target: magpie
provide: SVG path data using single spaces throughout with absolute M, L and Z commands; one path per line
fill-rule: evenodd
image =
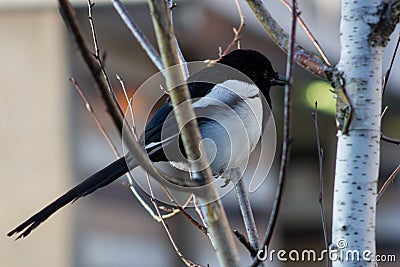
M 206 153 L 213 175 L 218 176 L 228 169 L 238 167 L 249 155 L 255 147 L 261 137 L 262 131 L 263 110 L 260 92 L 265 98 L 267 105 L 271 106 L 269 91 L 271 86 L 287 84 L 287 82 L 283 76 L 274 71 L 270 61 L 258 51 L 237 49 L 220 58 L 217 63 L 195 73 L 187 79 L 193 108 L 202 138 Z M 146 125 L 144 132 L 139 139 L 139 141 L 153 162 L 168 162 L 180 169 L 185 167 L 186 162 L 178 127 L 174 116 L 172 102 L 169 98 L 154 114 Z M 9 236 L 19 234 L 16 239 L 27 236 L 37 227 L 63 206 L 89 194 L 100 188 L 108 185 L 138 165 L 133 156 L 128 153 L 74 187 L 7 234 Z M 221 69 L 220 64 L 228 67 Z M 234 71 L 242 75 L 237 75 Z

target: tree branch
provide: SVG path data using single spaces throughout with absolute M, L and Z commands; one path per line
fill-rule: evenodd
M 301 16 L 300 17 L 300 13 L 297 18 L 298 23 L 299 23 L 304 30 L 307 35 L 315 47 L 318 51 L 325 62 L 328 66 L 331 66 L 332 65 L 329 60 L 319 43 L 305 23 Z M 283 5 L 288 8 L 289 11 L 292 12 L 292 8 L 289 3 L 285 0 L 280 0 Z
M 316 137 L 317 149 L 318 153 L 319 173 L 319 177 L 320 189 L 318 201 L 320 205 L 320 209 L 324 238 L 325 248 L 328 252 L 330 242 L 328 240 L 327 228 L 326 226 L 325 215 L 323 197 L 323 164 L 323 149 L 320 142 L 319 132 L 318 121 L 317 102 L 315 102 L 315 109 L 312 113 L 313 118 Z M 328 267 L 329 265 L 329 257 L 326 257 L 326 266 Z
M 235 43 L 238 43 L 238 49 L 240 46 L 240 34 L 245 24 L 245 21 L 242 10 L 238 1 L 239 0 L 234 0 L 235 2 L 236 7 L 238 11 L 240 19 L 240 23 L 238 28 L 235 27 L 233 28 L 234 36 L 232 40 L 228 45 L 223 52 L 221 50 L 219 56 L 221 58 L 227 54 Z
M 398 145 L 400 144 L 400 139 L 398 139 L 386 136 L 382 133 L 381 136 L 381 140 L 386 141 L 386 142 Z
M 389 67 L 385 73 L 384 78 L 383 76 L 382 94 L 383 95 L 386 89 L 391 72 L 394 62 L 394 61 L 396 57 L 400 42 L 400 33 L 399 33 L 395 48 L 395 49 L 390 62 Z
M 189 72 L 188 68 L 186 64 L 186 61 L 181 50 L 177 39 L 175 35 L 172 37 L 174 37 L 175 43 L 177 50 L 180 62 L 181 65 L 182 63 L 183 72 L 184 70 L 185 79 L 188 79 L 190 75 Z M 171 28 L 173 32 L 174 29 L 173 22 L 173 10 L 176 6 L 176 2 L 174 5 L 173 0 L 167 0 L 167 5 L 169 12 L 169 20 L 171 24 Z
M 242 217 L 245 227 L 250 245 L 257 250 L 259 247 L 259 237 L 258 235 L 254 217 L 251 207 L 249 197 L 248 199 L 247 189 L 244 182 L 239 168 L 236 168 L 229 171 L 230 179 L 234 184 Z
M 170 21 L 166 15 L 168 11 L 165 1 L 159 0 L 150 0 L 149 4 L 161 57 L 163 64 L 166 68 L 166 81 L 170 98 L 174 107 L 174 112 L 178 125 L 181 130 L 181 135 L 187 157 L 191 162 L 191 168 L 195 175 L 199 175 L 199 178 L 212 180 L 212 175 L 209 168 L 202 168 L 209 165 L 205 158 L 201 156 L 201 147 L 199 147 L 201 138 L 193 108 L 191 107 L 190 94 L 187 86 L 183 68 L 180 64 L 180 60 L 176 46 L 175 40 Z M 168 68 L 177 64 L 179 68 L 175 71 Z M 193 164 L 196 159 L 200 159 L 198 164 Z
M 235 235 L 238 239 L 240 243 L 242 243 L 245 248 L 250 252 L 251 257 L 253 257 L 257 255 L 257 249 L 253 247 L 243 234 L 236 229 L 233 231 Z
M 288 34 L 284 31 L 272 16 L 266 8 L 261 0 L 246 0 L 246 1 L 261 24 L 272 39 L 276 44 L 280 48 L 286 53 L 288 53 L 289 45 L 290 42 Z M 332 72 L 332 67 L 328 66 L 320 57 L 297 44 L 294 44 L 293 55 L 294 61 L 301 66 L 313 74 L 323 79 L 327 80 L 329 76 L 326 74 Z
M 111 0 L 114 8 L 120 16 L 123 21 L 133 35 L 139 43 L 142 48 L 160 72 L 164 67 L 160 55 L 152 45 L 148 39 L 143 33 L 132 17 L 131 17 L 126 9 L 120 0 Z
M 170 241 L 175 251 L 178 256 L 186 266 L 195 267 L 205 267 L 198 264 L 193 263 L 193 262 L 185 257 L 179 249 L 174 240 L 168 226 L 165 221 L 156 203 L 150 182 L 149 178 L 147 176 L 148 186 L 149 184 L 150 194 L 151 194 L 150 199 L 160 219 L 164 229 L 165 230 Z
M 195 180 L 201 180 L 210 185 L 213 181 L 213 177 L 206 158 L 201 156 L 204 150 L 200 142 L 201 138 L 197 123 L 196 117 L 191 104 L 189 91 L 185 82 L 184 67 L 180 65 L 177 71 L 172 72 L 170 68 L 166 70 L 166 80 L 170 98 L 174 107 L 174 111 L 178 126 L 181 131 L 182 141 L 194 175 Z M 216 190 L 213 186 L 209 186 L 207 192 L 202 192 L 197 194 L 206 223 L 214 245 L 219 262 L 221 266 L 240 266 L 239 257 L 222 203 L 218 199 Z M 165 0 L 149 0 L 149 4 L 162 60 L 166 68 L 180 63 L 179 57 L 170 20 L 168 14 L 168 9 Z
M 107 108 L 107 111 L 110 115 L 116 127 L 122 136 L 123 120 L 123 114 L 118 105 L 115 101 L 111 93 L 108 89 L 107 83 L 102 76 L 102 71 L 96 59 L 94 58 L 85 41 L 77 23 L 75 14 L 68 0 L 59 0 L 59 9 L 62 16 L 66 25 L 73 37 L 85 62 L 89 69 L 90 73 L 91 73 L 104 100 Z
M 75 14 L 68 0 L 59 0 L 59 9 L 65 23 L 76 43 L 78 48 L 96 83 L 106 104 L 107 111 L 111 116 L 114 123 L 119 131 L 124 134 L 124 140 L 129 150 L 135 157 L 135 158 L 148 173 L 161 184 L 170 188 L 181 191 L 195 193 L 203 190 L 197 186 L 201 185 L 198 180 L 183 180 L 161 174 L 159 170 L 153 165 L 148 156 L 144 153 L 143 149 L 136 140 L 127 123 L 124 123 L 124 118 L 118 104 L 114 99 L 102 74 L 101 66 L 99 66 L 98 61 L 94 58 L 85 41 L 78 25 Z
M 296 28 L 297 14 L 297 4 L 296 0 L 292 0 L 293 9 L 292 16 L 292 22 L 289 43 L 289 48 L 287 56 L 286 79 L 289 82 L 285 85 L 284 108 L 283 137 L 282 150 L 278 182 L 275 198 L 273 205 L 266 232 L 262 243 L 261 248 L 268 247 L 272 237 L 277 221 L 282 199 L 287 167 L 289 159 L 290 145 L 291 117 L 291 92 L 293 81 L 293 67 L 295 52 Z M 259 257 L 255 257 L 251 266 L 253 267 L 257 266 L 260 261 Z
M 382 196 L 391 183 L 393 182 L 397 175 L 400 171 L 400 163 L 397 167 L 388 178 L 383 185 L 379 191 L 377 196 L 376 203 L 378 204 Z
M 106 140 L 113 152 L 118 159 L 120 155 L 116 147 L 112 141 L 110 137 L 105 130 L 103 125 L 98 117 L 94 111 L 86 96 L 80 86 L 74 78 L 69 78 L 74 87 L 81 97 L 85 104 L 86 109 L 94 120 L 100 132 Z M 139 202 L 143 207 L 150 215 L 155 220 L 159 222 L 161 219 L 157 217 L 153 211 L 142 198 L 139 194 L 134 186 L 134 181 L 130 173 L 127 173 L 127 176 L 129 183 L 128 187 Z M 163 219 L 168 218 L 176 214 L 179 210 L 177 209 L 169 214 L 163 215 Z
M 400 17 L 400 0 L 392 0 L 388 2 L 382 2 L 381 6 L 378 10 L 377 14 L 379 17 L 379 21 L 376 23 L 371 25 L 372 28 L 369 36 L 369 40 L 372 46 L 386 46 L 389 40 L 390 40 L 390 36 L 394 30 L 399 21 Z

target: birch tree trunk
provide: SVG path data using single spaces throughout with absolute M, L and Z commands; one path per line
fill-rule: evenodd
M 341 39 L 341 57 L 337 68 L 342 79 L 339 85 L 347 96 L 352 108 L 351 120 L 348 128 L 338 132 L 337 153 L 334 192 L 332 239 L 333 247 L 337 249 L 338 260 L 333 259 L 332 266 L 375 266 L 375 262 L 367 260 L 376 254 L 375 237 L 376 199 L 378 174 L 380 159 L 381 93 L 383 45 L 374 45 L 369 38 L 372 30 L 371 23 L 375 23 L 379 20 L 378 9 L 382 1 L 365 1 L 343 0 L 341 10 L 341 24 L 340 29 Z

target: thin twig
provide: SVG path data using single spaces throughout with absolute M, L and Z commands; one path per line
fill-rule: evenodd
M 182 215 L 186 218 L 197 228 L 207 235 L 208 235 L 208 232 L 207 227 L 206 227 L 202 225 L 198 222 L 189 214 L 185 211 L 185 207 L 190 203 L 191 199 L 193 199 L 194 195 L 192 193 L 190 196 L 184 204 L 185 205 L 180 206 L 174 197 L 169 190 L 169 189 L 163 186 L 162 187 L 162 188 L 165 193 L 175 207 L 177 209 L 182 212 Z
M 206 227 L 207 227 L 207 223 L 204 217 L 204 215 L 201 211 L 199 206 L 198 203 L 197 199 L 195 195 L 193 195 L 193 202 L 195 210 L 199 217 L 201 221 L 205 226 Z M 211 238 L 210 236 L 210 241 L 212 242 Z M 208 235 L 210 235 L 209 232 Z
M 101 74 L 102 72 L 97 60 L 93 56 L 93 55 L 89 49 L 87 44 L 83 37 L 77 22 L 75 14 L 68 0 L 59 0 L 59 9 L 62 16 L 67 27 L 70 31 L 78 47 L 80 52 L 94 79 L 98 87 L 105 102 L 108 112 L 111 116 L 117 128 L 122 136 L 123 120 L 123 114 L 113 97 L 108 89 L 108 86 Z
M 386 136 L 382 133 L 381 136 L 381 140 L 394 144 L 399 145 L 400 143 L 400 139 L 398 139 Z
M 171 212 L 167 214 L 163 214 L 162 217 L 156 215 L 154 212 L 141 197 L 134 186 L 134 181 L 133 177 L 129 171 L 127 174 L 127 178 L 129 183 L 128 186 L 131 191 L 135 197 L 139 202 L 152 217 L 155 221 L 159 222 L 163 219 L 169 218 L 172 217 L 178 213 L 179 213 L 179 210 L 177 209 L 172 210 Z M 131 129 L 134 136 L 136 140 L 138 140 L 136 128 L 134 115 L 132 105 L 132 97 L 131 100 L 128 96 L 125 84 L 121 77 L 117 74 L 116 77 L 119 82 L 124 93 L 125 97 L 126 100 L 131 113 L 131 117 L 132 125 Z
M 125 98 L 128 105 L 131 117 L 132 126 L 131 128 L 134 135 L 136 139 L 137 140 L 138 140 L 137 136 L 138 136 L 137 134 L 135 122 L 133 110 L 132 106 L 132 102 L 133 98 L 129 98 L 127 92 L 125 84 L 122 78 L 117 74 L 116 73 L 116 77 L 119 82 L 124 93 Z
M 289 48 L 287 57 L 286 78 L 288 82 L 285 86 L 284 107 L 283 137 L 282 151 L 279 174 L 278 184 L 274 201 L 266 232 L 261 247 L 263 248 L 268 246 L 271 240 L 277 221 L 282 200 L 284 185 L 289 157 L 290 147 L 291 115 L 291 89 L 293 82 L 293 67 L 295 48 L 295 41 L 297 14 L 297 4 L 296 0 L 292 0 L 292 4 L 293 8 L 291 25 L 291 29 L 289 43 Z M 251 266 L 254 267 L 260 263 L 260 258 L 255 257 Z
M 200 185 L 199 181 L 193 180 L 184 180 L 162 174 L 153 164 L 144 152 L 141 146 L 135 139 L 127 124 L 124 124 L 124 115 L 108 87 L 107 83 L 101 74 L 102 72 L 97 60 L 93 56 L 88 47 L 87 43 L 84 39 L 76 19 L 75 13 L 68 0 L 59 0 L 59 10 L 67 27 L 71 33 L 84 60 L 101 93 L 102 97 L 106 104 L 107 111 L 111 116 L 113 121 L 121 135 L 124 133 L 124 140 L 129 150 L 134 156 L 137 162 L 155 179 L 161 184 L 180 191 L 192 193 L 202 191 L 202 189 L 198 187 Z
M 157 216 L 153 213 L 150 215 L 154 214 L 153 219 L 159 222 L 163 219 L 169 218 L 180 212 L 196 227 L 206 234 L 207 234 L 207 228 L 201 225 L 187 213 L 184 209 L 190 201 L 190 196 L 187 202 L 183 206 L 179 206 L 177 202 L 173 196 L 165 186 L 162 186 L 162 188 L 173 204 L 175 204 L 175 209 L 168 214 L 163 214 L 162 218 Z M 116 77 L 120 83 L 121 87 L 123 91 L 131 114 L 132 126 L 132 130 L 137 140 L 137 135 L 136 131 L 134 115 L 132 105 L 132 98 L 129 98 L 127 92 L 125 84 L 121 77 L 117 73 Z M 140 197 L 137 193 L 134 187 L 132 187 L 133 179 L 129 173 L 128 178 L 129 182 L 129 186 L 135 196 L 140 198 L 138 202 L 144 202 L 146 209 L 147 205 Z
M 248 197 L 247 189 L 242 177 L 240 170 L 237 168 L 230 170 L 229 177 L 230 175 L 230 179 L 234 184 L 239 206 L 249 242 L 253 248 L 258 249 L 259 247 L 259 238 L 253 213 L 251 208 L 250 201 Z
M 263 0 L 246 0 L 246 1 L 261 24 L 272 39 L 285 53 L 288 53 L 290 40 L 289 41 L 289 36 L 277 22 L 272 17 L 270 13 L 264 5 Z M 314 53 L 308 51 L 299 45 L 298 44 L 294 44 L 293 56 L 295 61 L 301 66 L 313 74 L 323 79 L 327 80 L 329 75 L 326 75 L 332 72 L 333 68 L 325 63 L 324 60 Z
M 179 45 L 178 40 L 174 33 L 174 38 L 180 62 L 181 66 L 182 65 L 185 77 L 185 79 L 188 79 L 189 77 L 190 76 L 188 67 L 185 59 L 181 49 Z M 173 10 L 177 5 L 173 3 L 173 0 L 167 0 L 167 6 L 169 10 L 169 19 L 171 24 L 171 28 L 174 29 L 173 20 Z
M 398 145 L 400 144 L 400 139 L 396 139 L 396 138 L 389 137 L 383 134 L 383 132 L 381 132 L 381 139 L 382 141 L 386 141 L 386 142 Z M 386 106 L 383 111 L 381 115 L 381 119 L 383 119 L 383 118 L 386 113 L 388 109 L 388 106 Z
M 73 78 L 72 77 L 68 80 L 70 80 L 76 90 L 79 94 L 83 101 L 84 101 L 86 110 L 87 110 L 94 120 L 100 132 L 104 137 L 115 155 L 119 156 L 119 153 L 116 147 L 112 141 L 110 137 L 105 130 L 105 129 L 98 117 L 94 111 L 86 96 L 83 92 L 80 86 L 77 81 Z
M 330 242 L 328 241 L 328 237 L 325 216 L 324 206 L 323 195 L 324 190 L 323 189 L 323 149 L 321 145 L 320 140 L 318 122 L 318 117 L 317 100 L 315 103 L 315 109 L 312 113 L 313 118 L 316 137 L 317 149 L 318 153 L 319 173 L 319 180 L 320 188 L 318 201 L 320 205 L 320 209 L 323 231 L 325 247 L 326 251 L 328 251 L 329 246 Z M 329 257 L 326 257 L 326 266 L 329 267 Z
M 95 5 L 95 3 L 92 3 L 91 0 L 89 0 L 87 1 L 88 5 L 88 18 L 91 29 L 92 37 L 94 43 L 95 57 L 98 58 L 100 54 L 100 51 L 97 36 L 95 26 L 93 19 L 93 15 L 92 14 L 93 8 Z
M 300 17 L 300 13 L 297 18 L 297 20 L 302 28 L 303 28 L 305 32 L 315 47 L 318 51 L 325 62 L 328 66 L 332 66 L 331 62 L 330 62 L 319 43 L 311 32 L 307 25 L 305 23 L 301 16 Z M 290 12 L 292 12 L 292 8 L 289 3 L 285 0 L 280 0 L 283 5 L 287 7 Z
M 382 196 L 392 182 L 393 182 L 397 175 L 400 171 L 400 163 L 397 167 L 388 178 L 385 182 L 381 188 L 378 193 L 376 202 L 378 203 L 380 200 Z
M 385 74 L 383 78 L 382 92 L 382 96 L 384 94 L 389 78 L 394 62 L 395 58 L 397 54 L 398 49 L 400 42 L 400 32 L 396 43 L 396 44 L 394 52 L 392 57 L 391 60 L 389 67 Z
M 159 217 L 160 219 L 161 217 L 161 222 L 175 251 L 178 256 L 186 266 L 197 267 L 203 267 L 202 265 L 196 264 L 191 261 L 184 256 L 179 249 L 174 240 L 168 226 L 163 218 L 159 209 L 156 203 L 150 182 L 150 180 L 147 174 L 146 173 L 147 179 L 147 180 L 151 196 L 150 199 Z
M 220 45 L 218 48 L 218 58 L 216 59 L 208 59 L 204 61 L 211 64 L 215 63 L 228 53 L 234 44 L 237 43 L 237 49 L 240 49 L 240 38 L 241 38 L 240 34 L 245 24 L 245 22 L 242 10 L 238 1 L 239 0 L 234 0 L 235 2 L 236 7 L 238 11 L 240 19 L 240 24 L 238 28 L 234 27 L 233 28 L 234 37 L 228 45 L 224 51 Z
M 180 212 L 196 227 L 206 234 L 207 234 L 207 228 L 201 225 L 187 213 L 184 209 L 189 203 L 191 198 L 190 196 L 187 201 L 182 207 L 178 205 L 177 201 L 175 199 L 168 189 L 164 186 L 162 186 L 162 188 L 171 201 L 175 206 L 174 210 L 172 211 L 168 214 L 163 214 L 162 218 L 157 216 L 155 214 L 153 217 L 156 221 L 161 222 L 162 219 L 170 218 L 171 217 Z M 132 130 L 137 140 L 137 135 L 136 131 L 135 122 L 132 104 L 132 99 L 133 98 L 129 99 L 124 81 L 122 79 L 119 75 L 115 75 L 120 83 L 130 110 L 132 123 Z M 128 177 L 131 185 L 133 184 L 133 180 L 132 177 Z M 135 195 L 136 196 L 135 192 L 133 192 Z
M 180 212 L 181 212 L 183 216 L 197 228 L 202 231 L 202 232 L 208 236 L 209 233 L 208 232 L 207 227 L 204 226 L 199 223 L 189 214 L 181 207 L 180 206 L 176 206 L 177 210 L 178 208 Z
M 143 33 L 128 12 L 120 0 L 111 0 L 114 8 L 120 16 L 123 21 L 130 31 L 134 36 L 139 43 L 142 48 L 160 72 L 164 67 L 160 55 L 152 45 L 148 39 Z
M 234 26 L 233 30 L 234 36 L 232 40 L 226 48 L 222 53 L 220 51 L 219 57 L 221 58 L 227 54 L 235 43 L 238 43 L 238 48 L 240 48 L 240 38 L 241 38 L 240 34 L 245 24 L 245 21 L 242 10 L 238 1 L 239 0 L 234 0 L 235 2 L 236 7 L 238 11 L 240 19 L 240 24 L 238 28 L 235 28 Z
M 236 237 L 238 238 L 239 242 L 243 244 L 244 246 L 249 252 L 251 256 L 252 257 L 256 256 L 258 250 L 252 246 L 248 240 L 246 238 L 239 230 L 236 229 L 233 231 Z
M 132 192 L 139 201 L 152 216 L 157 222 L 161 222 L 162 219 L 166 219 L 172 217 L 178 213 L 181 212 L 184 216 L 186 218 L 196 227 L 202 231 L 203 233 L 207 234 L 207 228 L 201 225 L 187 213 L 184 209 L 190 202 L 191 196 L 183 206 L 179 206 L 177 202 L 173 196 L 165 186 L 162 186 L 162 188 L 173 204 L 175 204 L 175 208 L 168 214 L 164 214 L 160 217 L 154 214 L 154 213 L 143 200 L 132 185 L 133 185 L 133 177 L 128 173 L 129 188 L 130 188 Z M 132 98 L 129 98 L 127 92 L 125 84 L 122 78 L 117 74 L 116 77 L 120 83 L 121 87 L 123 91 L 131 114 L 132 126 L 132 130 L 137 140 L 137 135 L 136 131 L 134 115 L 132 105 Z
M 100 55 L 100 48 L 98 40 L 94 21 L 93 14 L 93 8 L 95 5 L 95 3 L 92 3 L 91 0 L 88 0 L 88 18 L 91 29 L 94 48 L 95 51 L 94 56 L 97 61 L 104 79 L 106 82 L 109 93 L 109 95 L 113 98 L 113 102 L 117 103 L 116 107 L 117 106 L 119 110 L 119 112 L 123 114 L 123 112 L 121 109 L 120 105 L 118 105 L 118 102 L 111 83 L 109 76 L 106 71 L 102 57 Z
M 185 218 L 197 228 L 201 231 L 208 236 L 209 236 L 209 234 L 207 229 L 208 228 L 202 225 L 189 214 L 186 212 L 185 208 L 189 203 L 191 198 L 193 198 L 193 195 L 191 195 L 187 201 L 183 206 L 179 206 L 177 202 L 170 192 L 167 188 L 163 187 L 163 188 L 169 196 L 171 200 L 171 202 L 175 205 L 174 207 L 180 211 Z
M 157 222 L 161 222 L 164 219 L 170 218 L 179 213 L 180 212 L 196 227 L 206 234 L 207 234 L 207 228 L 201 225 L 187 213 L 184 209 L 190 202 L 190 197 L 187 201 L 182 207 L 178 205 L 177 201 L 175 199 L 166 187 L 162 186 L 164 191 L 170 199 L 172 203 L 176 205 L 172 211 L 167 214 L 163 214 L 161 217 L 156 215 L 143 199 L 142 199 L 133 185 L 133 177 L 129 172 L 127 175 L 129 183 L 129 187 L 134 195 L 142 205 Z M 132 126 L 132 130 L 137 140 L 137 135 L 136 131 L 134 115 L 132 105 L 132 97 L 131 99 L 128 97 L 126 87 L 124 82 L 120 76 L 116 74 L 116 77 L 120 83 L 121 87 L 123 91 L 131 113 Z
M 382 120 L 388 109 L 388 106 L 385 106 L 384 110 L 382 112 L 381 116 L 381 120 Z
M 121 157 L 115 145 L 106 131 L 102 123 L 94 111 L 93 108 L 87 98 L 80 86 L 74 78 L 69 78 L 74 87 L 77 91 L 81 97 L 85 104 L 87 110 L 94 120 L 100 132 L 104 137 L 111 148 L 114 154 L 117 158 Z M 155 221 L 160 222 L 161 220 L 147 204 L 142 198 L 134 186 L 133 178 L 130 173 L 127 173 L 127 177 L 129 182 L 128 186 L 136 198 L 143 207 L 150 215 Z M 164 214 L 163 217 L 165 219 L 169 218 L 175 215 L 181 211 L 179 209 L 175 209 L 168 214 Z

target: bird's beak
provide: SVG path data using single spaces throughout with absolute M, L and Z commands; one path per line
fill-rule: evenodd
M 288 84 L 288 82 L 286 78 L 284 78 L 286 77 L 280 74 L 281 73 L 276 72 L 274 77 L 270 80 L 270 84 L 273 86 L 283 86 L 287 84 Z

